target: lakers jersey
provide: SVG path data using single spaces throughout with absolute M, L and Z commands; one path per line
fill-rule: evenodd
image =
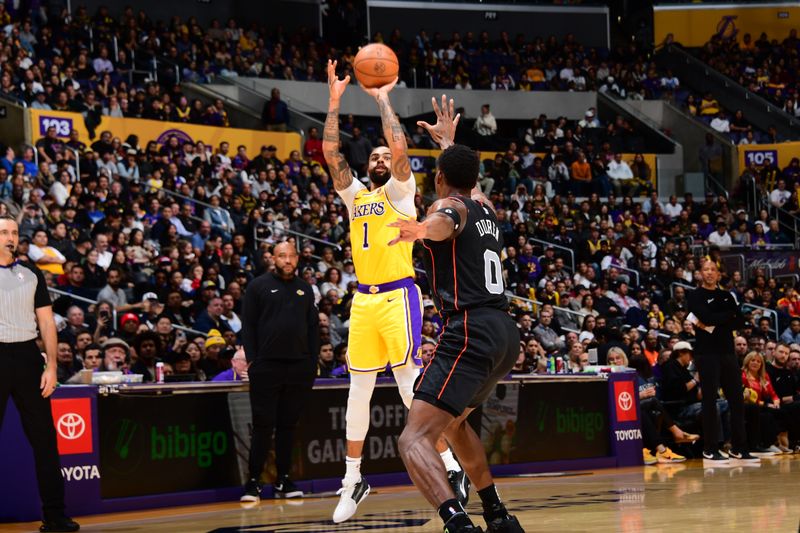
M 413 243 L 402 242 L 392 246 L 387 244 L 398 236 L 399 229 L 386 226 L 399 219 L 404 220 L 415 218 L 400 211 L 389 199 L 384 187 L 371 191 L 362 188 L 355 195 L 352 206 L 350 231 L 353 259 L 358 280 L 361 284 L 378 285 L 409 277 L 413 278 L 415 274 L 412 264 L 412 253 Z

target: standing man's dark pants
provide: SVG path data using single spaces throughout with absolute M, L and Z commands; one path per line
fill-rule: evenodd
M 745 435 L 743 391 L 741 377 L 741 373 L 736 356 L 731 353 L 727 354 L 715 353 L 695 353 L 695 362 L 699 373 L 702 396 L 702 423 L 703 429 L 704 451 L 709 452 L 717 451 L 719 442 L 716 401 L 718 397 L 718 392 L 720 385 L 730 407 L 731 439 L 732 449 L 737 452 L 748 451 Z
M 310 396 L 316 374 L 316 361 L 311 359 L 299 361 L 258 360 L 249 368 L 249 392 L 253 418 L 252 437 L 249 458 L 249 478 L 259 479 L 263 470 L 273 432 L 275 430 L 276 449 L 275 453 L 278 479 L 289 474 L 291 467 L 291 455 L 295 429 Z
M 6 408 L 7 400 L 11 396 L 19 413 L 24 431 L 33 449 L 38 484 L 45 520 L 63 516 L 65 511 L 64 496 L 64 485 L 57 446 L 57 439 L 52 416 L 50 398 L 43 398 L 40 389 L 44 360 L 35 342 L 34 340 L 16 343 L 0 343 L 0 423 L 1 427 Z

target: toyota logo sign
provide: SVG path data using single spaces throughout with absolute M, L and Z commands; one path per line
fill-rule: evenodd
M 84 433 L 86 429 L 86 424 L 83 417 L 75 413 L 70 412 L 62 415 L 56 422 L 56 428 L 60 436 L 68 440 L 75 440 L 80 438 Z
M 618 395 L 618 400 L 619 408 L 625 411 L 629 411 L 633 404 L 631 395 L 628 391 L 624 391 Z

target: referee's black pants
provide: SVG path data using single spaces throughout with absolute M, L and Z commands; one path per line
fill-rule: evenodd
M 734 353 L 695 353 L 695 363 L 699 373 L 702 396 L 702 420 L 704 447 L 704 451 L 710 453 L 717 450 L 719 441 L 717 418 L 717 405 L 718 391 L 721 387 L 729 406 L 730 412 L 731 442 L 732 450 L 736 452 L 747 452 L 748 448 L 745 435 L 744 407 L 741 371 L 737 358 Z
M 249 478 L 260 479 L 271 442 L 273 431 L 275 431 L 275 446 L 276 466 L 278 478 L 289 475 L 291 468 L 291 460 L 294 431 L 310 396 L 316 374 L 316 359 L 307 359 L 299 361 L 257 361 L 249 368 L 249 393 L 252 412 L 252 434 L 249 458 Z
M 16 343 L 0 343 L 0 426 L 6 409 L 7 399 L 11 396 L 19 413 L 24 431 L 33 449 L 38 484 L 45 520 L 57 518 L 64 515 L 64 485 L 57 446 L 57 439 L 52 416 L 50 398 L 42 398 L 40 386 L 44 365 L 44 360 L 34 340 Z

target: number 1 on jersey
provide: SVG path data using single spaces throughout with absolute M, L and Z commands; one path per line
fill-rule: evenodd
M 368 226 L 367 222 L 363 222 L 363 232 L 364 230 L 363 239 L 363 243 L 362 248 L 367 249 L 369 248 L 368 237 Z

